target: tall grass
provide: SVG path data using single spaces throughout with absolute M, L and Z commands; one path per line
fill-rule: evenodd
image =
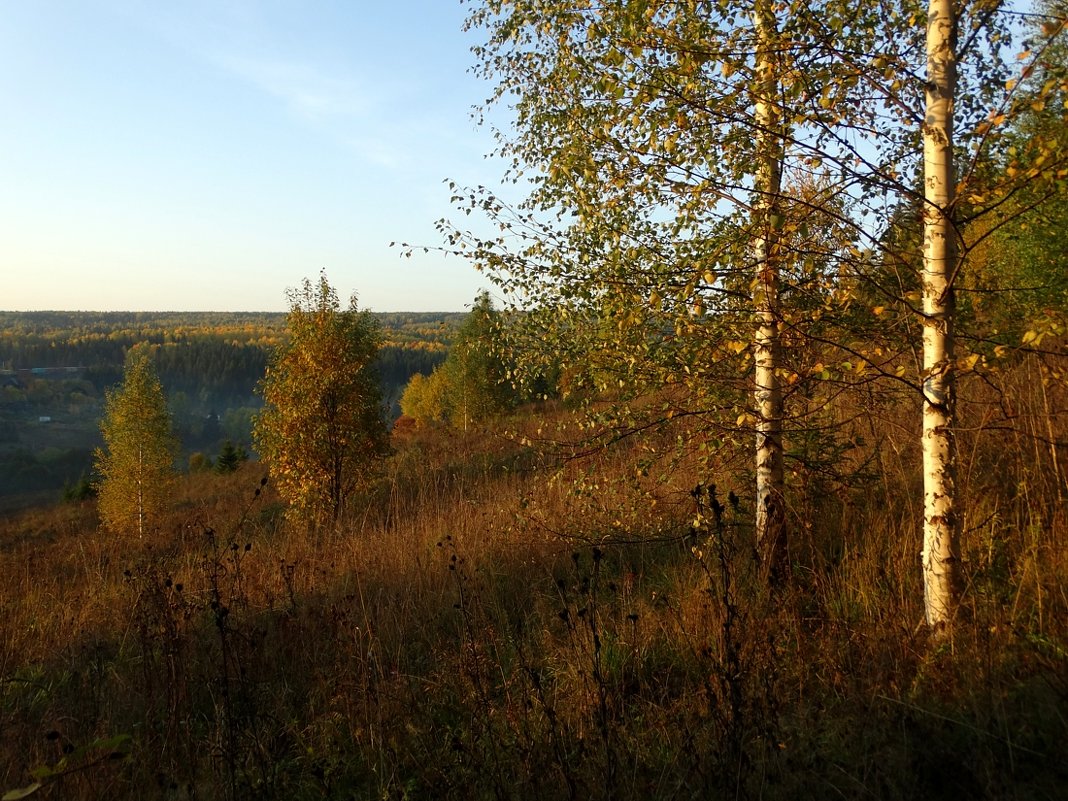
M 1062 749 L 1068 738 L 1068 565 L 1064 476 L 1064 385 L 1041 384 L 1038 364 L 1024 364 L 967 388 L 961 452 L 967 507 L 963 603 L 951 640 L 930 643 L 921 622 L 918 515 L 921 504 L 912 408 L 900 401 L 870 421 L 848 458 L 868 471 L 867 479 L 832 489 L 800 471 L 794 476 L 792 576 L 782 591 L 766 591 L 754 563 L 744 478 L 681 461 L 665 482 L 636 475 L 633 452 L 613 449 L 560 469 L 488 432 L 406 434 L 381 481 L 356 502 L 336 530 L 311 532 L 287 524 L 254 463 L 229 476 L 192 475 L 163 531 L 143 541 L 101 533 L 90 504 L 41 509 L 4 521 L 0 535 L 0 790 L 42 784 L 37 793 L 49 798 L 969 798 L 1056 798 L 1068 777 Z

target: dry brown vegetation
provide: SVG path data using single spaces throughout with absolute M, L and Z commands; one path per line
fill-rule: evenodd
M 3 521 L 0 535 L 0 791 L 41 783 L 39 796 L 56 799 L 123 798 L 1057 798 L 1068 781 L 1068 609 L 1064 459 L 1064 381 L 1041 382 L 1036 364 L 970 382 L 962 435 L 962 473 L 967 501 L 964 601 L 950 639 L 931 643 L 922 624 L 916 410 L 903 400 L 855 423 L 866 435 L 849 457 L 871 475 L 833 486 L 800 464 L 794 477 L 792 576 L 785 589 L 768 594 L 754 574 L 744 476 L 727 466 L 712 476 L 683 461 L 661 482 L 636 475 L 637 439 L 559 469 L 485 430 L 468 436 L 407 430 L 383 479 L 337 531 L 310 533 L 288 525 L 254 462 L 230 476 L 190 475 L 165 530 L 141 542 L 100 532 L 92 505 L 40 509 Z M 567 413 L 554 411 L 537 425 L 560 424 Z

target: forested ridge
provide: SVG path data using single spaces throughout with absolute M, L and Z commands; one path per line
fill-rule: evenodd
M 187 313 L 0 312 L 0 497 L 36 493 L 33 497 L 56 496 L 64 485 L 76 482 L 89 471 L 91 450 L 98 443 L 104 391 L 121 380 L 125 354 L 135 346 L 149 344 L 185 457 L 200 450 L 215 456 L 226 439 L 249 446 L 251 417 L 262 403 L 255 389 L 264 376 L 271 352 L 286 338 L 285 315 L 280 313 Z M 448 343 L 463 313 L 376 313 L 385 338 L 376 362 L 389 415 L 396 416 L 401 392 L 413 374 L 428 374 L 444 360 Z
M 175 368 L 193 372 L 190 367 L 177 368 L 186 361 L 220 372 L 229 372 L 242 381 L 262 375 L 242 364 L 244 347 L 267 352 L 285 336 L 284 313 L 246 313 L 0 312 L 0 369 L 9 370 L 51 367 L 121 368 L 124 354 L 129 347 L 143 342 L 168 347 L 184 356 L 174 359 Z M 380 313 L 375 315 L 388 337 L 384 347 L 405 351 L 440 353 L 446 349 L 452 331 L 462 317 L 462 313 Z

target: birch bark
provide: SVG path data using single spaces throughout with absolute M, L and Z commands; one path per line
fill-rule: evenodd
M 780 133 L 781 115 L 777 104 L 778 86 L 774 55 L 776 21 L 770 0 L 755 0 L 754 21 L 757 39 L 756 56 L 757 85 L 754 110 L 760 160 L 754 178 L 754 218 L 756 234 L 753 249 L 755 271 L 753 293 L 756 328 L 754 339 L 754 403 L 756 415 L 756 536 L 762 563 L 774 576 L 785 556 L 785 524 L 782 426 L 783 422 L 783 401 L 778 372 L 780 359 L 779 296 L 779 278 L 775 252 L 781 187 L 782 146 Z
M 922 562 L 927 624 L 938 632 L 949 627 L 957 598 L 959 516 L 955 510 L 956 490 L 956 449 L 953 429 L 955 412 L 954 377 L 954 291 L 950 281 L 956 269 L 958 257 L 952 215 L 955 192 L 953 153 L 953 112 L 956 83 L 955 53 L 957 16 L 954 0 L 930 0 L 927 27 L 927 61 L 926 112 L 923 130 L 925 200 L 924 204 L 923 299 L 923 350 L 924 356 L 922 445 L 924 480 L 924 528 Z

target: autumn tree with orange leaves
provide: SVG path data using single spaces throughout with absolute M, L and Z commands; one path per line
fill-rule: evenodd
M 341 517 L 349 496 L 370 478 L 390 447 L 375 362 L 380 342 L 379 327 L 369 312 L 359 310 L 354 296 L 343 310 L 336 292 L 322 273 L 316 284 L 306 279 L 300 289 L 289 290 L 288 341 L 276 351 L 260 388 L 266 405 L 254 423 L 254 443 L 282 497 L 288 502 L 295 519 L 306 520 L 314 525 L 333 523 Z

